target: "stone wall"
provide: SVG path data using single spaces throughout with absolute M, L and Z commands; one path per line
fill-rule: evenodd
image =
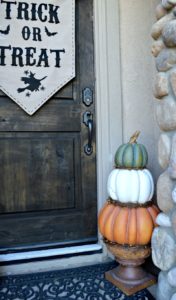
M 157 185 L 157 197 L 158 205 L 162 212 L 157 218 L 158 227 L 154 231 L 152 239 L 152 255 L 155 265 L 159 267 L 161 270 L 159 277 L 157 292 L 157 300 L 176 300 L 176 0 L 162 0 L 156 9 L 156 16 L 157 20 L 152 29 L 152 36 L 154 40 L 152 48 L 152 52 L 155 58 L 157 73 L 155 84 L 155 96 L 157 100 L 156 111 L 156 116 L 158 124 L 161 130 L 158 146 L 158 150 L 159 162 L 164 171 L 159 177 Z

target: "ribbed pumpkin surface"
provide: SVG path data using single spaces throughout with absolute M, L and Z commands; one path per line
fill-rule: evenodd
M 132 143 L 134 144 L 126 143 L 128 144 L 124 144 L 119 147 L 115 155 L 115 163 L 116 167 L 129 168 L 145 168 L 145 167 L 147 164 L 148 160 L 148 156 L 146 148 L 142 144 Z
M 144 203 L 151 201 L 154 191 L 154 184 L 152 176 L 149 170 L 145 169 L 141 170 L 133 170 L 121 169 L 115 168 L 110 174 L 108 178 L 107 187 L 108 194 L 113 200 L 117 200 L 123 203 L 129 203 L 127 202 L 143 204 Z
M 154 205 L 146 208 L 142 207 L 134 208 L 123 207 L 116 205 L 107 203 L 100 212 L 98 221 L 99 225 L 99 229 L 102 235 L 108 240 L 112 242 L 115 242 L 119 244 L 138 245 L 146 245 L 150 242 L 153 229 L 157 226 L 155 222 L 156 217 L 159 212 L 158 208 Z

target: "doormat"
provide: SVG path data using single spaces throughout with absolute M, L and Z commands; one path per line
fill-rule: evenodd
M 131 300 L 129 299 L 138 300 L 155 300 L 146 289 L 139 292 L 132 296 L 125 296 L 120 290 L 104 279 L 104 273 L 109 270 L 115 267 L 116 263 L 112 262 L 112 263 L 101 264 L 85 267 L 76 268 L 67 270 L 63 270 L 25 275 L 10 276 L 6 277 L 1 277 L 0 282 L 0 300 L 51 300 L 53 299 L 78 300 Z

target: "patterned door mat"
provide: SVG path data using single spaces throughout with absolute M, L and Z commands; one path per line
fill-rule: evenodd
M 51 300 L 55 299 L 76 300 L 129 300 L 131 299 L 136 300 L 154 300 L 153 296 L 146 289 L 139 292 L 132 296 L 125 296 L 120 290 L 104 279 L 104 273 L 109 270 L 115 267 L 117 263 L 108 263 L 90 266 L 50 272 L 30 274 L 28 275 L 22 275 L 3 277 L 0 278 L 0 300 Z

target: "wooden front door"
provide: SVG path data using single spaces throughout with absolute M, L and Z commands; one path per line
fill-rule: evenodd
M 96 209 L 97 205 L 96 190 L 95 130 L 95 98 L 91 104 L 91 97 L 94 93 L 93 16 L 92 0 L 76 0 L 76 77 L 51 99 L 37 112 L 33 116 L 29 116 L 11 100 L 1 92 L 0 97 L 0 248 L 1 252 L 38 248 L 42 249 L 55 246 L 93 242 L 97 241 Z M 94 125 L 92 147 L 93 151 L 89 156 L 85 152 L 85 146 L 88 142 L 88 133 L 91 140 L 91 122 L 85 123 L 90 118 Z

